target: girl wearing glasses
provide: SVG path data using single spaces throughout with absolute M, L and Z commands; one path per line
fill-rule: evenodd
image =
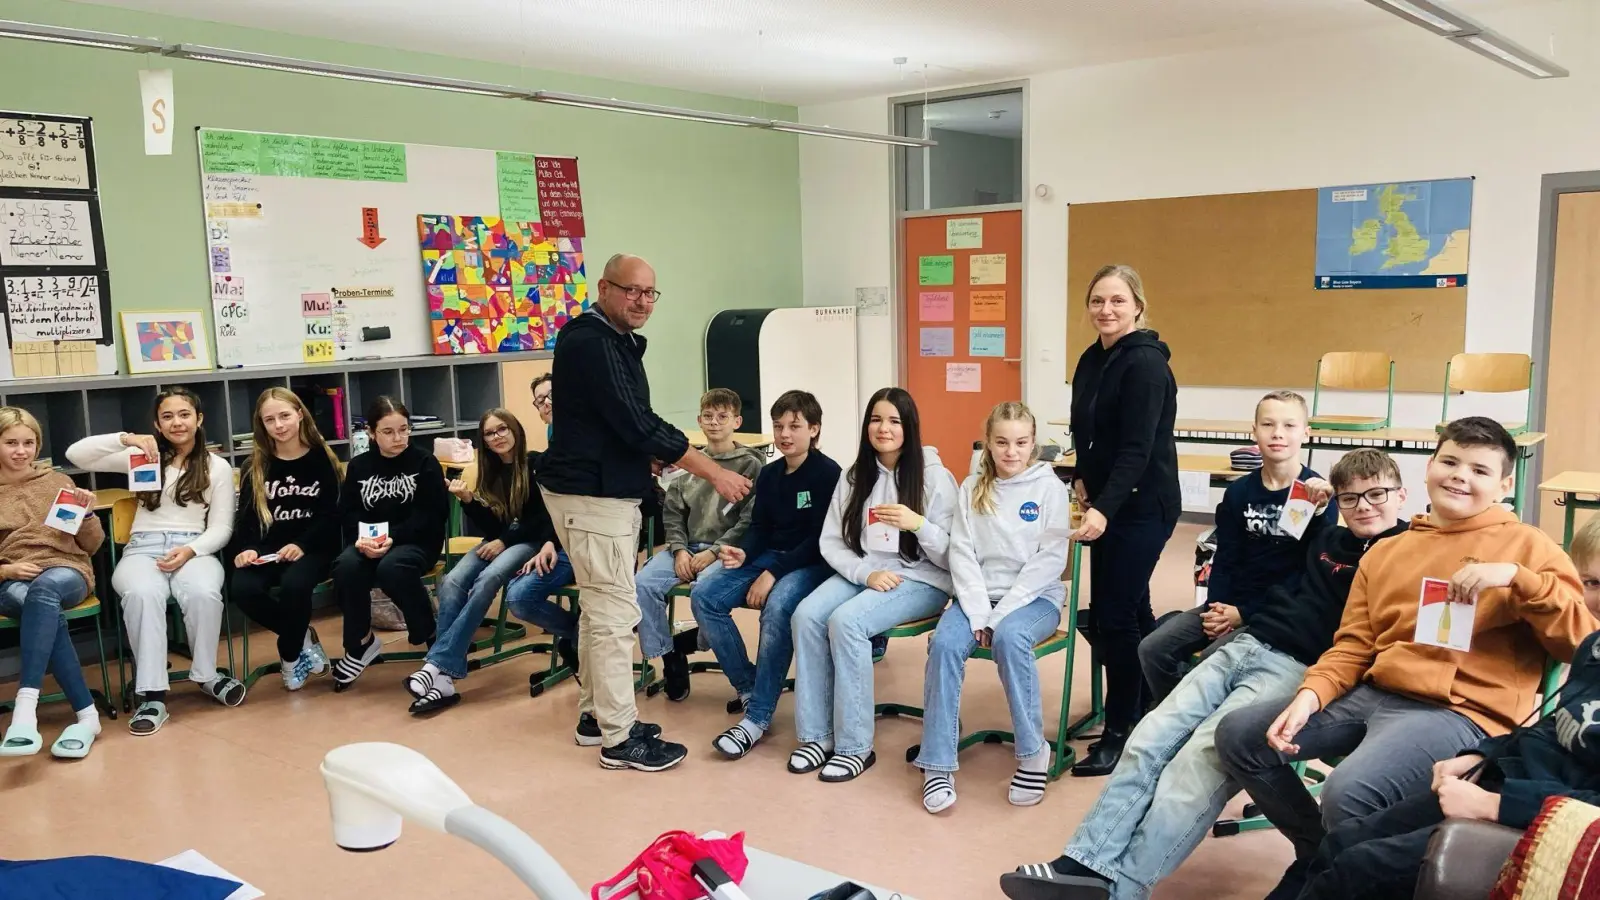
M 460 502 L 462 511 L 483 536 L 483 543 L 462 557 L 439 585 L 438 637 L 428 654 L 425 665 L 406 680 L 407 691 L 415 698 L 409 712 L 418 715 L 445 709 L 460 702 L 453 680 L 467 677 L 467 657 L 474 635 L 494 599 L 507 584 L 553 537 L 553 528 L 536 486 L 532 482 L 523 427 L 514 415 L 501 407 L 488 410 L 480 419 L 481 443 L 476 456 L 476 491 L 460 478 L 449 481 L 447 488 Z
M 346 547 L 333 566 L 333 581 L 344 618 L 343 637 L 345 656 L 332 666 L 336 692 L 346 689 L 378 656 L 382 648 L 371 629 L 371 590 L 380 588 L 403 612 L 411 645 L 428 644 L 434 637 L 434 612 L 423 579 L 437 563 L 444 542 L 448 509 L 442 470 L 434 456 L 410 444 L 409 412 L 403 404 L 388 396 L 378 396 L 367 409 L 366 426 L 372 437 L 372 448 L 350 460 L 339 504 Z

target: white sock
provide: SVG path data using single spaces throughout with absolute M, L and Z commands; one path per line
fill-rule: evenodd
M 737 729 L 747 737 L 749 745 L 753 747 L 764 735 L 765 729 L 746 718 L 742 720 L 714 741 L 718 749 L 725 754 L 731 756 L 739 756 L 744 752 L 729 734 Z
M 433 688 L 438 691 L 443 696 L 453 696 L 456 692 L 454 686 L 452 677 L 435 669 Z M 432 666 L 431 662 L 428 666 Z
M 448 679 L 434 663 L 426 662 L 421 670 L 433 677 L 436 681 L 442 678 Z
M 953 806 L 957 798 L 953 773 L 925 770 L 924 774 L 923 803 L 926 810 L 931 813 L 939 813 Z
M 1011 782 L 1007 797 L 1011 804 L 1019 806 L 1033 806 L 1041 801 L 1048 782 L 1047 773 L 1052 754 L 1051 748 L 1047 745 L 1043 750 L 1031 757 L 1019 761 L 1018 768 Z
M 77 723 L 83 726 L 98 736 L 101 731 L 101 721 L 98 707 L 92 705 L 76 712 Z
M 12 718 L 12 725 L 17 726 L 37 727 L 36 710 L 41 691 L 37 688 L 19 688 L 16 695 Z

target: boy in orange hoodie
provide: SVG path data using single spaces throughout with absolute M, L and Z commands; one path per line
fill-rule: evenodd
M 1558 545 L 1499 505 L 1512 488 L 1516 443 L 1499 422 L 1472 416 L 1446 425 L 1425 474 L 1432 513 L 1414 518 L 1409 532 L 1384 542 L 1363 557 L 1332 647 L 1306 672 L 1301 688 L 1285 709 L 1280 700 L 1238 710 L 1221 721 L 1215 736 L 1221 765 L 1295 846 L 1296 859 L 1269 898 L 1297 897 L 1325 832 L 1344 821 L 1383 810 L 1430 782 L 1434 763 L 1476 745 L 1483 737 L 1507 734 L 1533 711 L 1545 662 L 1552 657 L 1567 663 L 1581 640 L 1600 625 L 1585 606 L 1577 570 Z M 1289 763 L 1344 756 L 1324 786 L 1320 807 Z M 1433 606 L 1420 628 L 1419 610 Z

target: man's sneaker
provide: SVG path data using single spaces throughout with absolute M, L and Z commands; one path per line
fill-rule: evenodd
M 592 747 L 602 745 L 602 734 L 596 718 L 592 714 L 581 714 L 575 733 L 575 742 L 580 746 Z M 642 736 L 658 739 L 662 732 L 661 726 L 636 720 L 630 732 L 630 739 Z
M 603 748 L 600 755 L 600 766 L 609 769 L 621 769 L 630 768 L 651 772 L 666 770 L 678 764 L 685 758 L 687 751 L 683 745 L 664 741 L 657 737 L 647 736 L 636 731 L 627 741 L 614 747 Z

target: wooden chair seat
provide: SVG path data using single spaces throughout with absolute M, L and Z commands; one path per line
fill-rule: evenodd
M 483 541 L 482 537 L 472 536 L 461 536 L 448 539 L 448 552 L 449 557 L 459 558 L 475 550 Z

